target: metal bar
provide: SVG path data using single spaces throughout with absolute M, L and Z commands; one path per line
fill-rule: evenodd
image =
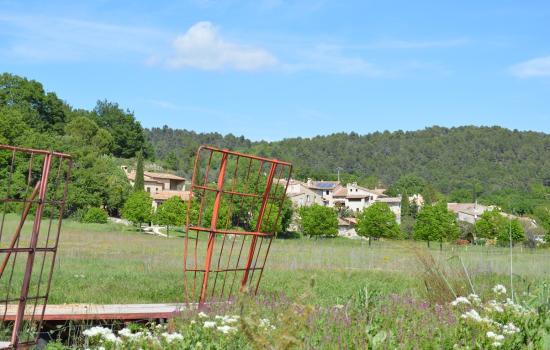
M 277 163 L 272 163 L 271 167 L 267 181 L 264 196 L 258 216 L 256 226 L 256 231 L 259 232 L 261 228 L 265 211 L 275 172 Z M 253 236 L 251 243 L 247 260 L 246 265 L 246 269 L 243 278 L 241 282 L 241 290 L 245 289 L 249 273 L 248 270 L 251 266 L 252 260 L 254 255 L 256 242 L 258 237 L 257 236 Z
M 189 230 L 193 231 L 206 232 L 227 235 L 241 235 L 248 236 L 250 235 L 259 236 L 271 237 L 275 234 L 271 233 L 267 233 L 252 231 L 227 230 L 223 229 L 219 229 L 213 230 L 210 228 L 198 227 L 194 227 L 194 226 L 189 228 Z
M 5 145 L 0 145 L 0 149 L 2 149 L 27 153 L 32 153 L 46 155 L 52 155 L 57 157 L 66 158 L 70 159 L 72 157 L 68 154 L 60 153 L 59 152 L 55 152 L 44 150 L 36 149 L 21 147 Z
M 207 245 L 207 252 L 205 262 L 205 271 L 204 273 L 200 299 L 199 303 L 200 305 L 204 304 L 206 297 L 207 288 L 209 272 L 214 246 L 215 238 L 215 232 L 211 232 L 209 238 Z M 219 208 L 222 194 L 221 191 L 216 194 L 211 221 L 211 227 L 212 231 L 215 231 L 217 227 L 217 222 L 218 220 Z M 223 189 L 226 168 L 228 155 L 227 153 L 223 153 L 219 173 L 217 185 L 220 190 Z
M 22 325 L 26 303 L 26 300 L 28 295 L 34 262 L 35 252 L 33 251 L 28 253 L 24 277 L 20 295 L 21 297 L 18 308 L 17 316 L 15 322 L 12 334 L 11 343 L 17 346 L 19 338 L 19 332 Z M 39 198 L 43 201 L 46 197 L 47 185 L 52 156 L 51 152 L 45 155 L 42 174 L 42 180 L 40 183 Z M 42 215 L 44 205 L 43 203 L 39 203 L 36 210 L 30 246 L 34 249 L 36 249 L 39 235 Z
M 14 247 L 16 243 L 20 236 L 21 231 L 24 225 L 29 212 L 32 206 L 32 202 L 27 202 L 23 211 L 18 225 L 16 231 L 11 240 L 8 248 L 0 249 L 1 253 L 5 252 L 7 253 L 0 267 L 0 279 L 4 272 L 6 266 L 11 256 L 11 252 L 14 251 Z M 41 181 L 38 181 L 33 191 L 30 196 L 30 201 L 33 201 L 36 196 L 37 196 L 41 186 Z
M 227 190 L 221 190 L 217 188 L 214 188 L 206 186 L 196 185 L 192 185 L 192 188 L 196 189 L 200 189 L 208 191 L 217 192 L 221 192 L 224 194 L 229 194 L 241 196 L 250 197 L 260 197 L 262 196 L 258 194 L 246 193 L 239 192 Z
M 252 159 L 261 161 L 269 163 L 276 163 L 285 165 L 290 166 L 291 164 L 292 163 L 280 161 L 275 159 L 271 159 L 263 157 L 247 154 L 241 153 L 241 152 L 226 150 L 227 149 L 222 150 L 218 148 L 206 145 L 202 145 L 199 149 L 207 149 L 212 151 L 224 153 Z

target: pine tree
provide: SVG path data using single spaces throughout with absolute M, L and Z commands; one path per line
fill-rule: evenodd
M 140 191 L 144 191 L 144 173 L 143 158 L 143 154 L 141 150 L 137 152 L 137 162 L 135 180 L 134 187 L 134 191 L 138 192 Z

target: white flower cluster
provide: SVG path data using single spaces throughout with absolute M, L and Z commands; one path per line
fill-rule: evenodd
M 496 348 L 503 346 L 507 339 L 522 331 L 511 320 L 521 319 L 533 313 L 533 310 L 528 309 L 516 303 L 508 297 L 504 301 L 492 300 L 482 303 L 481 299 L 476 294 L 471 294 L 467 297 L 459 297 L 450 303 L 454 307 L 464 310 L 465 306 L 467 311 L 463 312 L 459 317 L 468 323 L 470 327 L 480 327 L 487 330 L 485 334 L 487 340 L 491 347 Z M 491 290 L 496 294 L 498 299 L 504 300 L 503 297 L 506 293 L 506 288 L 501 285 L 496 285 Z M 479 314 L 482 312 L 483 316 Z M 494 318 L 500 322 L 495 321 Z
M 458 297 L 453 301 L 451 303 L 452 306 L 457 306 L 461 304 L 463 304 L 470 305 L 471 303 L 469 299 L 465 297 Z
M 474 309 L 472 309 L 461 315 L 461 319 L 470 320 L 476 322 L 477 322 L 490 324 L 494 322 L 490 319 L 486 317 L 481 317 L 478 312 Z
M 499 295 L 502 294 L 506 294 L 507 292 L 507 290 L 504 285 L 498 284 L 494 286 L 492 290 L 495 294 Z
M 98 326 L 86 330 L 82 333 L 87 339 L 87 343 L 96 346 L 94 349 L 100 350 L 104 348 L 102 345 L 109 344 L 109 348 L 117 349 L 120 347 L 127 348 L 128 345 L 136 346 L 141 342 L 154 343 L 158 345 L 175 343 L 183 341 L 184 339 L 183 335 L 177 332 L 169 333 L 165 331 L 165 327 L 162 325 L 156 325 L 155 330 L 163 333 L 152 333 L 146 330 L 137 332 L 133 332 L 130 328 L 123 328 L 117 332 L 118 338 L 111 329 Z
M 203 324 L 203 328 L 211 329 L 215 329 L 224 334 L 232 333 L 237 331 L 237 328 L 230 325 L 237 323 L 240 317 L 241 316 L 235 315 L 230 315 L 232 316 L 227 315 L 219 316 L 221 315 L 216 315 L 213 320 L 206 320 Z M 208 318 L 209 316 L 203 312 L 201 312 L 197 315 L 201 318 Z

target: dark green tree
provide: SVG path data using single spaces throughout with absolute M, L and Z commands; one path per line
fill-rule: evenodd
M 398 238 L 399 234 L 399 227 L 396 221 L 396 217 L 389 207 L 386 203 L 379 202 L 373 204 L 366 208 L 359 214 L 356 227 L 357 234 L 361 236 L 369 238 L 369 246 L 370 244 L 371 238 L 378 238 L 382 237 L 389 238 Z
M 410 203 L 409 198 L 406 191 L 405 193 L 402 193 L 401 204 L 401 218 L 408 216 L 412 216 L 411 213 Z
M 167 232 L 167 237 L 169 234 L 170 226 L 181 226 L 185 225 L 186 219 L 186 213 L 187 205 L 180 197 L 174 196 L 167 200 L 158 207 L 156 212 L 154 216 L 154 222 L 159 225 L 163 225 L 166 226 Z
M 152 215 L 152 199 L 148 193 L 143 191 L 139 191 L 137 192 L 133 192 L 128 198 L 126 202 L 122 211 L 122 217 L 137 225 L 140 230 L 142 223 L 151 221 Z
M 338 235 L 338 226 L 337 213 L 331 208 L 315 204 L 308 207 L 302 207 L 299 212 L 300 218 L 300 223 L 304 234 L 310 237 L 318 237 L 323 236 L 332 237 Z
M 434 205 L 424 205 L 424 206 L 417 215 L 416 222 L 413 231 L 413 237 L 418 240 L 423 240 L 427 242 L 428 246 L 430 241 L 439 241 L 441 247 L 444 240 L 450 241 L 459 237 L 459 228 L 454 213 L 447 210 L 446 203 L 439 203 Z
M 137 160 L 136 170 L 135 174 L 134 185 L 134 191 L 138 192 L 139 191 L 144 191 L 144 172 L 143 155 L 142 150 L 138 151 L 136 156 Z

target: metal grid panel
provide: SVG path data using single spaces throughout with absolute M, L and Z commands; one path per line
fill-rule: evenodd
M 2 322 L 0 326 L 0 343 L 12 348 L 29 347 L 36 343 L 40 331 L 49 294 L 70 176 L 72 161 L 69 155 L 59 153 L 0 145 L 0 315 Z M 8 310 L 16 309 L 14 321 L 8 321 L 7 316 Z
M 280 226 L 282 209 L 286 194 L 286 188 L 293 166 L 289 163 L 201 145 L 197 153 L 190 192 L 192 197 L 188 203 L 186 233 L 184 245 L 184 264 L 185 274 L 184 281 L 185 295 L 188 302 L 198 301 L 201 305 L 208 301 L 220 301 L 230 299 L 238 290 L 256 293 L 258 289 L 274 235 Z

